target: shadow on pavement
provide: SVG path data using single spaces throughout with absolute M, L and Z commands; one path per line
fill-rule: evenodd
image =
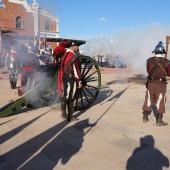
M 119 96 L 120 98 L 121 96 L 130 86 L 127 87 L 123 90 L 118 93 L 111 98 L 101 104 L 102 105 L 107 102 L 109 101 L 116 100 L 114 99 L 118 100 Z M 104 98 L 100 98 L 101 101 L 104 101 L 106 99 Z M 109 98 L 107 97 L 111 96 L 112 92 L 113 94 L 113 91 L 111 91 L 110 95 L 106 97 Z M 114 101 L 112 105 L 111 106 L 116 102 Z
M 60 159 L 62 164 L 67 164 L 71 157 L 77 153 L 81 148 L 84 141 L 84 134 L 85 136 L 84 130 L 85 128 L 89 128 L 95 125 L 96 124 L 89 124 L 89 120 L 87 118 L 86 120 L 80 121 L 69 127 L 66 127 L 68 123 L 67 121 L 64 121 L 58 124 L 44 132 L 36 136 L 24 143 L 8 152 L 3 155 L 2 154 L 1 160 L 5 161 L 10 162 L 13 168 L 18 169 L 52 169 L 56 166 Z M 24 127 L 25 126 L 26 128 L 26 124 L 22 126 Z M 34 121 L 36 120 L 31 120 Z
M 45 113 L 35 118 L 20 126 L 14 129 L 13 129 L 10 131 L 0 136 L 0 144 L 2 144 L 17 134 L 30 125 L 43 116 L 49 112 L 45 112 Z M 6 123 L 11 121 L 15 119 L 13 119 L 11 120 L 4 123 Z M 4 124 L 3 122 L 1 125 Z
M 169 167 L 169 162 L 168 158 L 163 155 L 154 145 L 155 143 L 154 138 L 150 135 L 148 135 L 140 139 L 140 146 L 133 151 L 132 156 L 128 159 L 126 167 L 127 170 L 163 170 L 163 167 Z
M 1 123 L 0 126 L 7 123 L 16 119 L 15 117 L 14 119 Z

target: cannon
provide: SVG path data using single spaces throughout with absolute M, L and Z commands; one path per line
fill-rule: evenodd
M 20 109 L 24 107 L 34 103 L 34 102 L 39 101 L 43 103 L 51 99 L 52 94 L 55 93 L 55 90 L 57 86 L 57 80 L 59 69 L 59 67 L 55 67 L 55 69 L 52 65 L 52 70 L 51 70 L 46 67 L 42 69 L 44 69 L 43 73 L 46 74 L 51 73 L 49 77 L 48 75 L 43 81 L 39 83 L 34 87 L 26 93 L 14 99 L 11 99 L 8 104 L 7 104 L 1 108 L 0 109 L 0 118 L 2 118 L 13 114 Z M 82 79 L 82 83 L 83 87 L 81 89 L 77 89 L 75 94 L 74 103 L 74 110 L 81 110 L 89 108 L 91 106 L 98 96 L 100 90 L 101 82 L 101 77 L 100 70 L 97 64 L 91 57 L 83 55 L 78 55 L 81 67 Z M 57 42 L 67 40 L 69 39 L 56 38 L 50 39 L 52 38 L 47 38 L 46 42 L 50 41 L 54 41 Z M 85 41 L 79 40 L 83 43 L 85 43 Z

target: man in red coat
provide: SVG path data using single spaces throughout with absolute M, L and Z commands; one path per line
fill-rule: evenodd
M 78 88 L 81 88 L 82 86 L 81 80 L 82 78 L 80 67 L 80 65 L 78 57 L 76 53 L 78 52 L 79 47 L 80 43 L 76 41 L 69 41 L 66 46 L 67 49 L 64 55 L 61 59 L 60 70 L 58 80 L 58 91 L 59 95 L 61 93 L 60 98 L 61 96 L 61 105 L 62 113 L 61 117 L 68 120 L 68 122 L 76 120 L 78 120 L 77 118 L 73 117 L 73 102 L 75 91 L 76 91 L 75 86 L 75 82 L 77 82 L 78 86 Z M 66 109 L 66 105 L 68 108 L 68 113 L 67 115 Z

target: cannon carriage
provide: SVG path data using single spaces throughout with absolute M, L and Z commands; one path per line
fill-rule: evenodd
M 37 102 L 41 103 L 42 107 L 46 103 L 52 98 L 53 94 L 56 94 L 54 99 L 53 97 L 53 105 L 54 105 L 58 95 L 59 95 L 56 89 L 57 85 L 57 81 L 58 73 L 60 68 L 55 66 L 52 64 L 47 64 L 49 65 L 42 66 L 39 71 L 44 75 L 43 81 L 38 82 L 34 87 L 24 94 L 20 96 L 15 99 L 11 99 L 8 104 L 0 108 L 0 118 L 2 118 L 13 114 L 17 111 L 24 107 L 28 106 L 29 104 L 33 104 Z M 83 87 L 81 89 L 77 89 L 75 94 L 74 103 L 74 110 L 81 110 L 89 108 L 91 106 L 98 96 L 100 90 L 101 82 L 101 77 L 100 70 L 97 64 L 91 57 L 79 54 L 81 55 L 77 56 L 79 57 L 80 64 L 81 66 L 82 82 Z M 57 38 L 46 38 L 46 42 L 57 42 L 69 40 L 71 39 Z M 17 35 L 13 35 L 15 39 L 16 38 L 23 38 L 25 39 L 27 37 L 22 37 Z M 75 41 L 80 41 L 80 43 L 85 44 L 85 41 L 81 40 L 77 40 Z M 30 41 L 30 36 L 29 39 Z

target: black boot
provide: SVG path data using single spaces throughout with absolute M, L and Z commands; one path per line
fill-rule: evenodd
M 17 84 L 13 83 L 13 89 L 16 89 L 16 85 Z
M 149 121 L 148 114 L 150 113 L 147 111 L 143 111 L 143 122 L 146 123 Z
M 67 119 L 66 107 L 66 103 L 65 102 L 61 102 L 61 112 L 62 112 L 61 116 L 63 119 Z
M 79 119 L 73 116 L 74 108 L 73 107 L 73 103 L 69 103 L 68 106 L 68 116 L 67 121 L 69 122 L 74 121 L 78 121 Z
M 169 124 L 167 123 L 162 120 L 163 116 L 163 113 L 157 113 L 156 121 L 156 125 L 159 126 L 167 126 Z
M 13 80 L 13 88 L 16 89 L 17 79 L 15 77 Z
M 15 89 L 15 86 L 13 81 L 10 81 L 11 89 Z

